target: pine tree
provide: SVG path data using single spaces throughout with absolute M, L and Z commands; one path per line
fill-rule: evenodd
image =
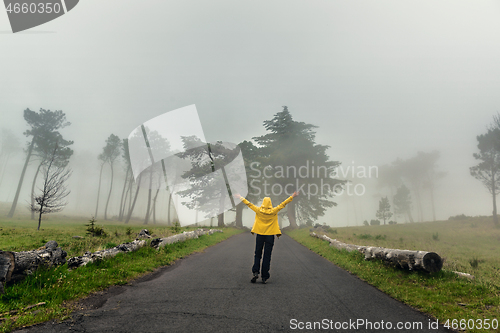
M 381 219 L 384 221 L 384 225 L 386 224 L 386 220 L 390 218 L 393 214 L 390 210 L 390 204 L 388 199 L 387 196 L 382 198 L 381 198 L 379 202 L 379 209 L 376 214 L 377 219 Z
M 262 170 L 265 171 L 264 179 L 261 185 L 261 196 L 271 196 L 273 201 L 281 202 L 297 190 L 301 195 L 287 205 L 286 212 L 291 228 L 297 227 L 297 219 L 310 226 L 319 217 L 325 214 L 326 209 L 337 205 L 332 199 L 336 191 L 346 182 L 329 177 L 341 163 L 336 161 L 330 161 L 326 151 L 330 146 L 316 144 L 314 130 L 318 126 L 295 121 L 285 105 L 282 111 L 276 114 L 272 120 L 264 121 L 264 127 L 268 133 L 262 136 L 253 138 L 259 146 L 262 160 Z

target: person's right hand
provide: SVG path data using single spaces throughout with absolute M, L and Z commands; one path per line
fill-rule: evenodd
M 298 196 L 300 194 L 296 191 L 292 194 L 292 198 L 293 196 L 294 198 Z
M 241 195 L 239 194 L 234 194 L 234 198 L 235 197 L 239 199 L 241 198 Z

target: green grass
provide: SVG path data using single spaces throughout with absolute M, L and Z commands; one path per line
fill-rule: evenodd
M 459 271 L 474 275 L 477 279 L 490 284 L 500 289 L 500 228 L 495 228 L 492 219 L 478 217 L 461 220 L 390 225 L 337 228 L 336 233 L 326 233 L 330 237 L 350 244 L 377 246 L 383 247 L 436 252 L 445 260 L 443 269 L 451 271 Z
M 71 271 L 64 265 L 51 269 L 39 270 L 34 274 L 17 284 L 7 286 L 4 294 L 0 296 L 0 317 L 5 318 L 0 324 L 0 332 L 7 332 L 26 325 L 31 325 L 53 319 L 64 319 L 72 312 L 74 301 L 85 296 L 113 285 L 122 285 L 161 266 L 169 265 L 176 260 L 204 249 L 242 231 L 232 228 L 224 228 L 224 233 L 216 233 L 165 246 L 158 251 L 148 246 L 135 252 L 118 255 L 100 262 L 92 263 Z M 104 238 L 85 236 L 85 221 L 57 219 L 54 221 L 43 221 L 42 226 L 43 230 L 37 232 L 32 221 L 18 220 L 0 221 L 0 237 L 2 250 L 16 251 L 29 250 L 40 247 L 48 240 L 56 240 L 62 248 L 68 252 L 68 256 L 80 255 L 86 251 L 94 251 L 132 240 L 126 234 L 126 229 L 130 227 L 134 231 L 132 237 L 145 226 L 158 237 L 164 237 L 174 233 L 169 227 L 154 225 L 125 225 L 107 221 L 103 226 L 109 236 Z M 14 310 L 19 310 L 39 302 L 46 302 L 47 305 L 10 315 L 4 313 Z M 72 239 L 75 234 L 85 238 L 82 239 Z M 118 229 L 118 238 L 113 234 Z M 185 227 L 179 231 L 186 231 Z
M 8 251 L 24 251 L 36 249 L 44 245 L 47 241 L 52 240 L 57 241 L 60 247 L 68 253 L 68 257 L 77 256 L 82 254 L 86 251 L 96 251 L 111 247 L 111 244 L 119 244 L 132 241 L 138 232 L 144 228 L 148 229 L 154 238 L 159 237 L 167 237 L 176 233 L 188 230 L 192 230 L 195 228 L 180 228 L 179 230 L 163 225 L 124 224 L 123 222 L 113 221 L 97 221 L 96 226 L 102 227 L 107 234 L 107 237 L 93 237 L 86 234 L 88 220 L 82 218 L 70 219 L 57 218 L 42 222 L 41 230 L 37 231 L 36 228 L 37 222 L 28 219 L 12 220 L 0 220 L 0 238 L 1 250 Z M 131 228 L 131 234 L 127 235 L 127 228 Z M 72 236 L 80 236 L 84 238 L 76 239 Z
M 329 246 L 328 242 L 309 235 L 309 229 L 298 229 L 287 232 L 292 238 L 334 263 L 359 277 L 392 297 L 435 317 L 443 324 L 449 319 L 500 319 L 500 288 L 498 276 L 500 268 L 499 247 L 498 243 L 499 231 L 490 226 L 492 222 L 475 220 L 476 227 L 471 228 L 469 223 L 461 221 L 379 226 L 338 228 L 336 233 L 328 236 L 351 244 L 380 246 L 394 248 L 433 251 L 446 257 L 444 269 L 438 273 L 412 272 L 388 266 L 379 261 L 365 261 L 362 253 L 341 251 Z M 476 275 L 476 280 L 471 280 L 456 276 L 451 270 L 458 270 Z M 483 260 L 476 269 L 472 268 L 469 261 L 475 255 Z M 439 232 L 438 241 L 432 237 Z M 470 330 L 470 332 L 484 332 L 485 330 Z

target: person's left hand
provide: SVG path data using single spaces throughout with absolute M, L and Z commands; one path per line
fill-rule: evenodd
M 234 194 L 234 198 L 235 197 L 239 199 L 241 198 L 241 195 L 239 194 Z

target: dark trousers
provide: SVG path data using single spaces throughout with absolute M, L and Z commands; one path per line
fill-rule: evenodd
M 268 279 L 270 276 L 269 272 L 270 266 L 271 256 L 272 250 L 274 243 L 274 235 L 262 235 L 256 234 L 256 244 L 255 251 L 254 264 L 252 268 L 253 273 L 260 273 L 260 262 L 262 257 L 263 247 L 264 249 L 264 257 L 262 261 L 262 265 L 261 276 L 264 279 Z

